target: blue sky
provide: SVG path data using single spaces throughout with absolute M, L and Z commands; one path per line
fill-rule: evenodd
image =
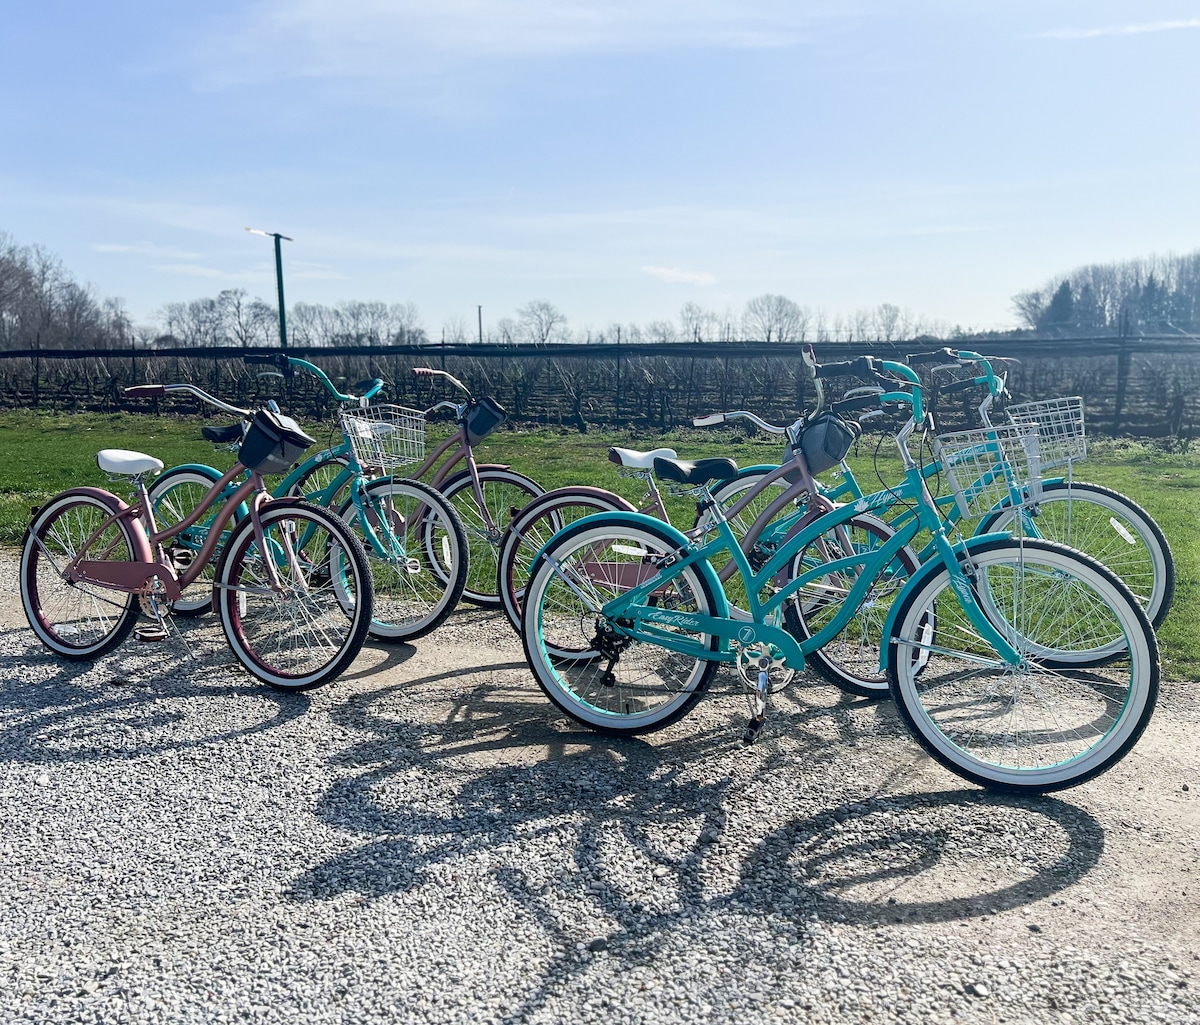
M 137 0 L 84 3 L 48 1 L 6 5 L 0 80 L 0 232 L 47 248 L 101 296 L 120 296 L 139 323 L 164 304 L 238 288 L 274 300 L 272 245 L 243 227 L 283 231 L 287 302 L 357 299 L 415 303 L 431 337 L 454 317 L 474 327 L 478 303 L 486 326 L 534 298 L 552 301 L 576 329 L 675 318 L 685 302 L 736 316 L 749 298 L 771 291 L 833 315 L 890 302 L 934 322 L 983 329 L 1014 325 L 1011 296 L 1084 264 L 1200 249 L 1200 3 L 1015 0 L 791 2 L 768 0 L 271 0 L 183 5 Z

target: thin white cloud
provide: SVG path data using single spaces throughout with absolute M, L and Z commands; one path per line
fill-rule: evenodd
M 161 259 L 190 261 L 198 259 L 201 254 L 187 251 L 175 247 L 158 245 L 147 241 L 142 241 L 132 244 L 102 243 L 94 243 L 89 247 L 96 252 L 148 256 Z
M 276 77 L 349 78 L 395 78 L 482 58 L 520 58 L 692 48 L 729 49 L 775 49 L 805 43 L 817 28 L 832 20 L 845 21 L 854 17 L 859 3 L 828 0 L 797 4 L 787 0 L 555 0 L 333 0 L 261 0 L 200 45 L 196 57 L 208 82 L 217 87 Z
M 716 278 L 712 273 L 701 271 L 691 271 L 674 267 L 644 266 L 640 269 L 646 274 L 659 280 L 670 283 L 694 284 L 698 285 L 709 286 L 716 284 Z
M 1069 28 L 1047 31 L 1035 34 L 1035 38 L 1078 40 L 1095 38 L 1129 36 L 1200 28 L 1200 18 L 1186 20 L 1166 21 L 1086 29 Z
M 243 281 L 256 279 L 261 275 L 251 272 L 245 272 L 233 273 L 217 268 L 188 263 L 162 264 L 150 265 L 148 269 L 159 272 L 188 277 L 193 277 L 214 280 Z

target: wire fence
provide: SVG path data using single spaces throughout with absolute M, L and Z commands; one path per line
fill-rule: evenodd
M 792 420 L 813 398 L 798 345 L 771 343 L 690 343 L 651 345 L 559 345 L 533 348 L 483 345 L 364 348 L 288 349 L 318 365 L 347 390 L 375 376 L 385 380 L 387 401 L 423 408 L 447 394 L 413 376 L 412 367 L 432 366 L 448 370 L 480 394 L 489 394 L 508 410 L 511 422 L 587 429 L 590 424 L 665 429 L 688 424 L 693 416 L 721 410 L 749 409 L 778 422 Z M 1036 401 L 1068 395 L 1083 396 L 1090 435 L 1190 440 L 1200 435 L 1200 342 L 1191 339 L 1121 338 L 1004 341 L 956 338 L 950 345 L 1020 361 L 1009 366 L 1009 387 L 1015 401 Z M 191 382 L 234 404 L 250 405 L 266 397 L 279 397 L 291 414 L 324 418 L 336 412 L 328 395 L 301 375 L 288 382 L 259 376 L 262 367 L 245 365 L 243 356 L 259 349 L 164 349 L 0 351 L 0 400 L 6 408 L 113 412 L 147 409 L 146 401 L 125 399 L 123 389 L 133 384 Z M 897 343 L 817 345 L 818 360 L 847 359 L 865 353 L 892 359 L 943 343 L 920 340 Z M 935 411 L 946 428 L 973 423 L 978 397 L 965 392 L 943 397 Z M 200 406 L 174 399 L 160 403 L 161 411 L 199 412 Z

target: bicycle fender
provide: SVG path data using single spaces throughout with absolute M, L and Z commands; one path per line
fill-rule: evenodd
M 84 486 L 70 489 L 55 496 L 50 502 L 73 496 L 85 496 L 95 499 L 108 508 L 112 515 L 118 516 L 130 508 L 129 504 L 115 494 L 96 487 Z M 139 522 L 131 532 L 137 561 L 144 562 L 153 565 L 157 561 L 153 554 L 144 530 Z
M 170 468 L 163 474 L 181 470 L 185 470 L 194 472 L 209 477 L 214 483 L 219 480 L 224 474 L 207 464 L 190 463 L 188 464 L 182 464 Z
M 940 560 L 933 559 L 924 563 L 909 579 L 905 586 L 893 601 L 883 628 L 880 661 L 880 668 L 885 671 L 890 667 L 890 643 L 895 627 L 895 621 L 911 590 L 921 587 L 927 579 L 940 570 L 943 565 Z M 1012 535 L 1006 532 L 993 532 L 972 537 L 965 540 L 964 547 L 968 552 L 977 545 L 985 544 L 998 540 L 1008 540 Z
M 594 520 L 612 524 L 628 524 L 632 526 L 642 526 L 665 532 L 671 543 L 680 548 L 686 547 L 689 543 L 687 538 L 681 531 L 659 519 L 638 512 L 599 512 L 575 521 L 569 529 L 573 530 L 580 524 Z M 729 608 L 724 589 L 719 580 L 716 573 L 707 559 L 697 559 L 691 565 L 708 583 L 718 605 L 717 613 L 722 617 L 729 617 Z M 552 539 L 537 554 L 531 565 L 539 561 Z

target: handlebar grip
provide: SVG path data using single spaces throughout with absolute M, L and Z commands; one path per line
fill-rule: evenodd
M 970 378 L 936 386 L 934 390 L 939 393 L 953 393 L 983 386 L 978 382 Z
M 704 427 L 722 424 L 726 422 L 726 415 L 723 413 L 717 413 L 693 418 L 692 423 L 694 427 Z
M 253 354 L 243 355 L 243 363 L 250 365 L 258 365 L 262 364 L 269 365 L 275 365 L 276 359 L 273 355 Z
M 165 385 L 159 384 L 143 384 L 141 385 L 131 386 L 124 389 L 124 395 L 128 397 L 165 397 L 166 393 Z
M 934 362 L 943 362 L 949 359 L 956 362 L 958 358 L 956 353 L 947 346 L 940 349 L 921 353 L 907 354 L 904 361 L 911 365 L 916 365 Z
M 412 367 L 412 373 L 417 376 L 437 376 L 439 372 L 431 368 L 421 367 Z
M 829 408 L 836 414 L 863 409 L 874 408 L 878 409 L 881 405 L 879 394 L 873 395 L 862 395 L 831 402 Z

